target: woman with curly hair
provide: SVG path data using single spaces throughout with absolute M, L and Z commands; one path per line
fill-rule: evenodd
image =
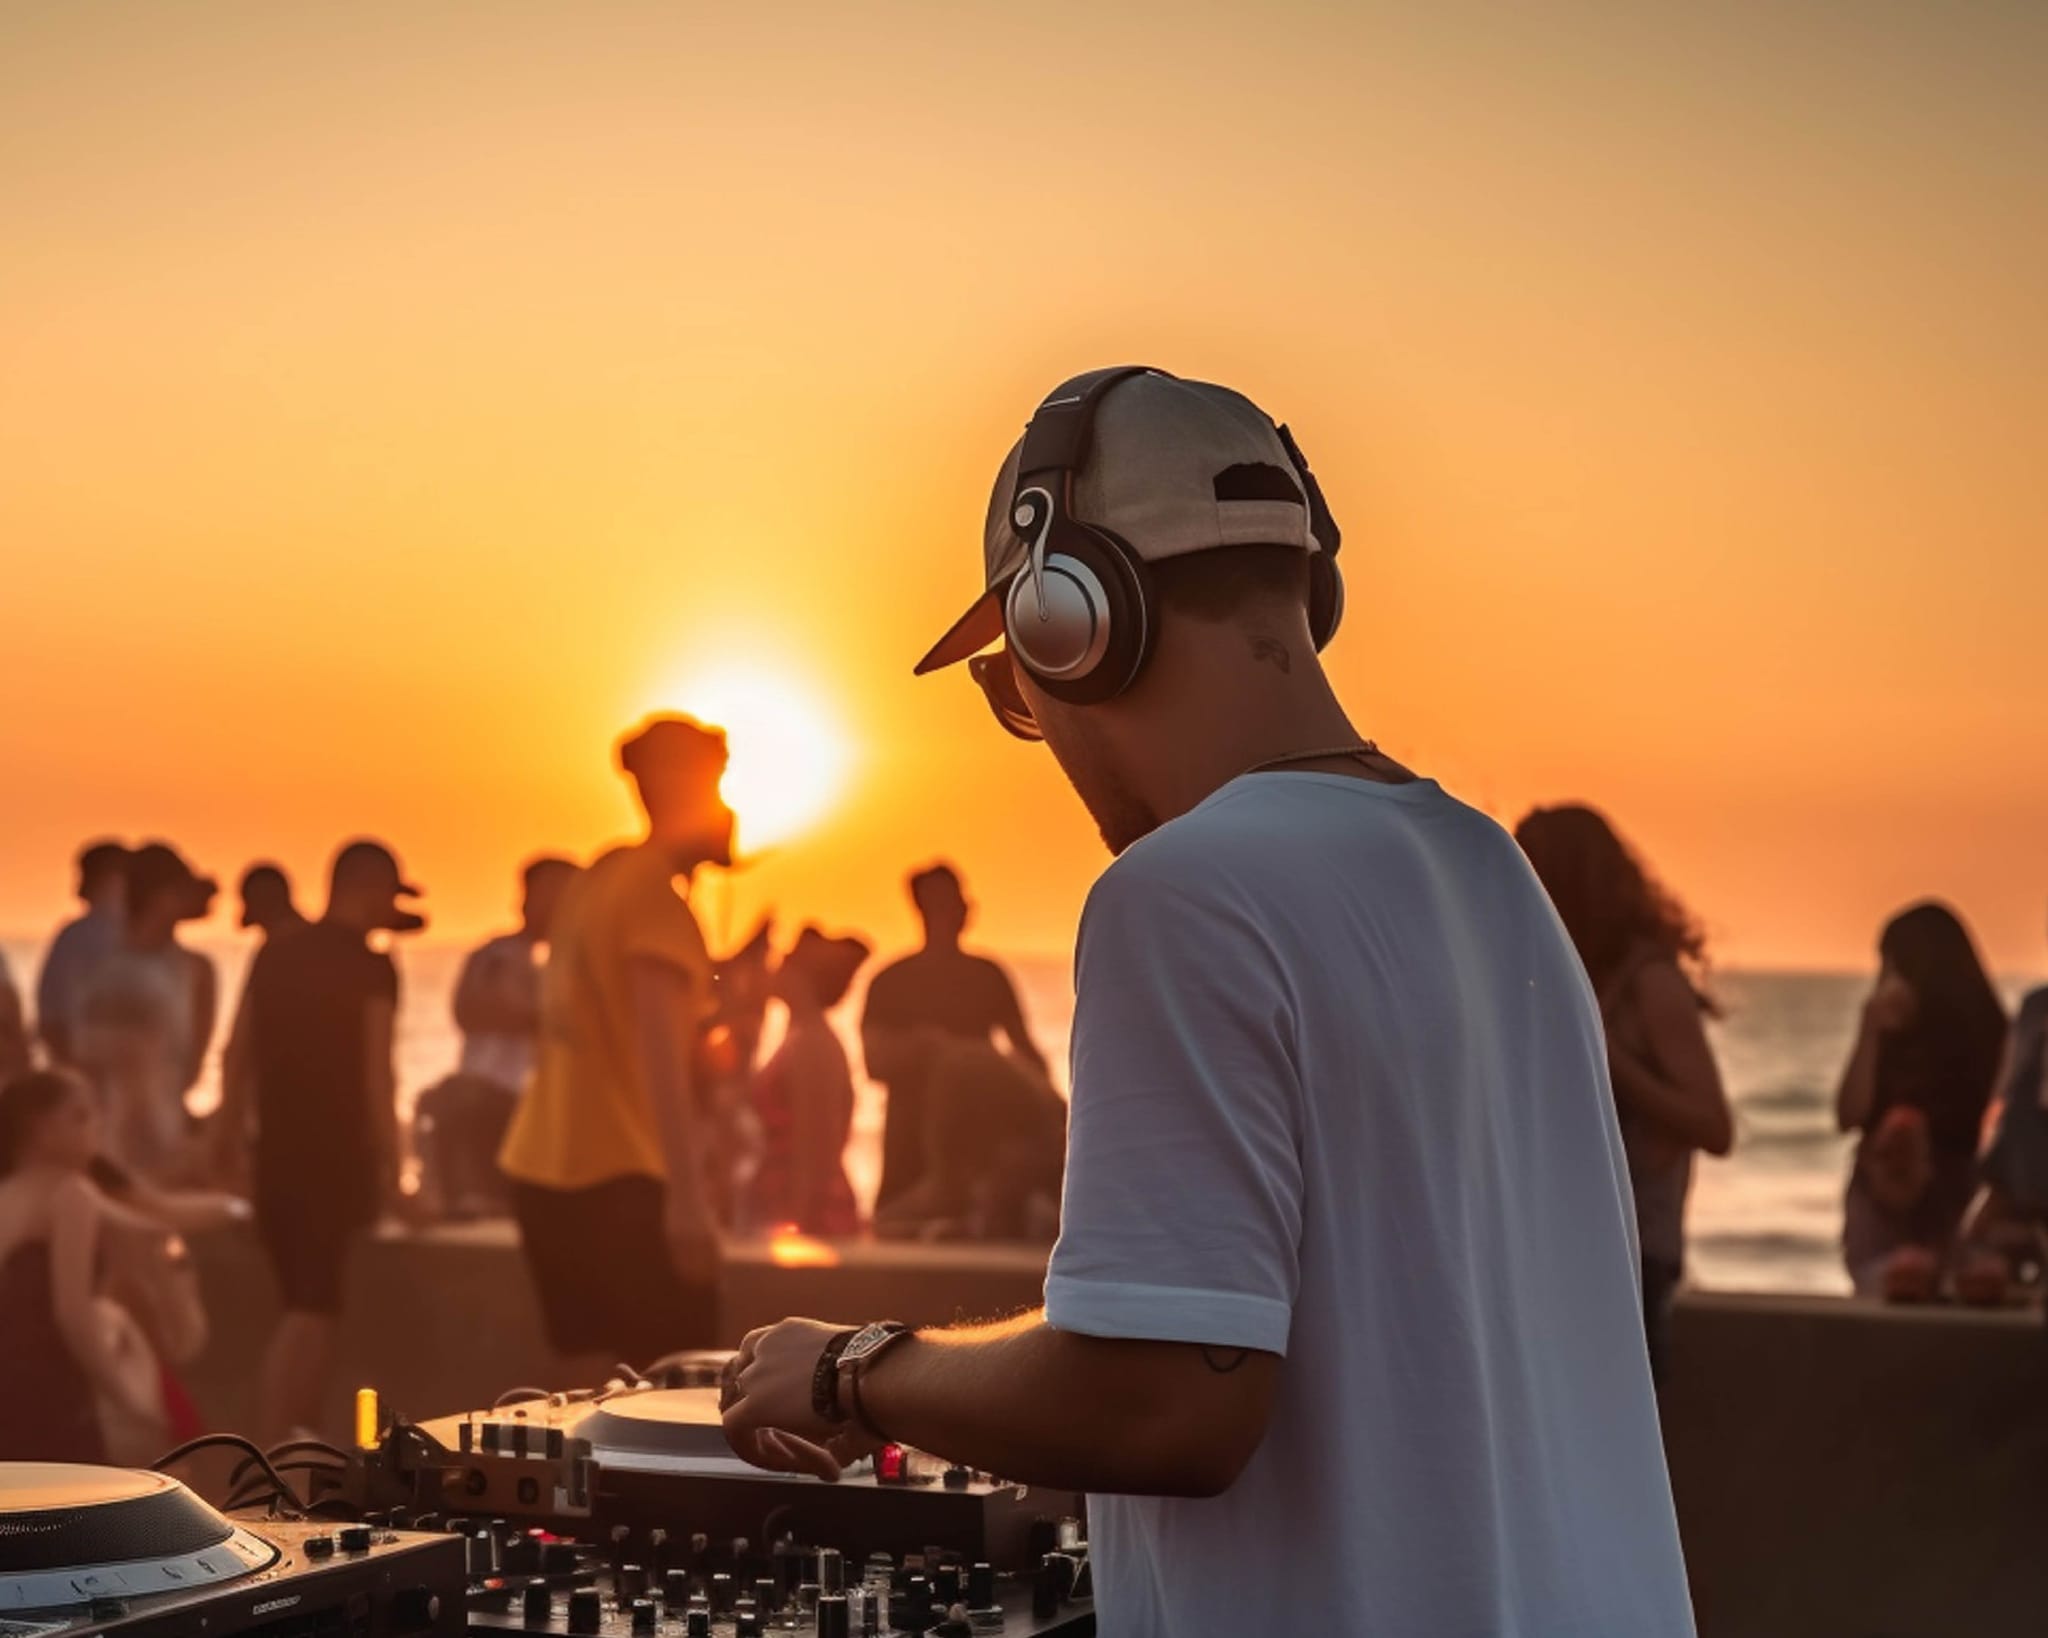
M 1515 834 L 1549 894 L 1588 974 L 1606 1027 L 1610 1074 L 1636 1203 L 1646 1327 L 1653 1371 L 1661 1383 L 1666 1367 L 1669 1306 L 1683 1272 L 1685 1208 L 1696 1150 L 1726 1156 L 1734 1142 L 1733 1117 L 1702 1021 L 1716 1010 L 1704 984 L 1705 938 L 1683 906 L 1656 881 L 1603 815 L 1588 806 L 1567 805 L 1531 810 Z

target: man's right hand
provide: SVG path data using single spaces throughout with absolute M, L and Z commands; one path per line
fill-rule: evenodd
M 670 1259 L 681 1281 L 690 1286 L 716 1286 L 722 1264 L 723 1250 L 720 1231 L 700 1196 L 670 1187 L 664 1210 L 665 1241 Z

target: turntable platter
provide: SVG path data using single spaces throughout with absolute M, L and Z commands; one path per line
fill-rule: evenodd
M 699 1387 L 648 1391 L 609 1398 L 579 1426 L 578 1432 L 590 1441 L 602 1464 L 630 1464 L 634 1457 L 691 1457 L 738 1465 L 725 1438 L 716 1388 Z
M 224 1518 L 177 1481 L 158 1473 L 61 1464 L 0 1463 L 0 1611 L 55 1609 L 101 1599 L 119 1599 L 225 1582 L 267 1567 L 278 1557 L 277 1549 Z

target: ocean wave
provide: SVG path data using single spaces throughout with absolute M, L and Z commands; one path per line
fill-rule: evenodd
M 1806 1084 L 1793 1084 L 1768 1087 L 1740 1094 L 1734 1101 L 1740 1110 L 1764 1113 L 1801 1114 L 1828 1110 L 1832 1102 L 1831 1095 L 1822 1088 Z

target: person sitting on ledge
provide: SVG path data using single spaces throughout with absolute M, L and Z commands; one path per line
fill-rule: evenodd
M 1066 1142 L 1066 1106 L 1039 1066 L 1001 1051 L 988 1041 L 965 1040 L 929 1024 L 907 1029 L 870 1032 L 869 1060 L 887 1064 L 900 1080 L 925 1088 L 923 1151 L 917 1184 L 877 1207 L 876 1230 L 886 1237 L 929 1239 L 1012 1239 L 1050 1241 L 1057 1231 Z
M 1881 974 L 1863 1008 L 1860 1029 L 1836 1095 L 1840 1130 L 1861 1132 L 1844 1208 L 1844 1260 L 1858 1293 L 1921 1301 L 1936 1294 L 1962 1218 L 1976 1189 L 1979 1137 L 2007 1035 L 2005 1014 L 1963 922 L 1945 905 L 1928 901 L 1908 908 L 1887 922 L 1880 939 Z

